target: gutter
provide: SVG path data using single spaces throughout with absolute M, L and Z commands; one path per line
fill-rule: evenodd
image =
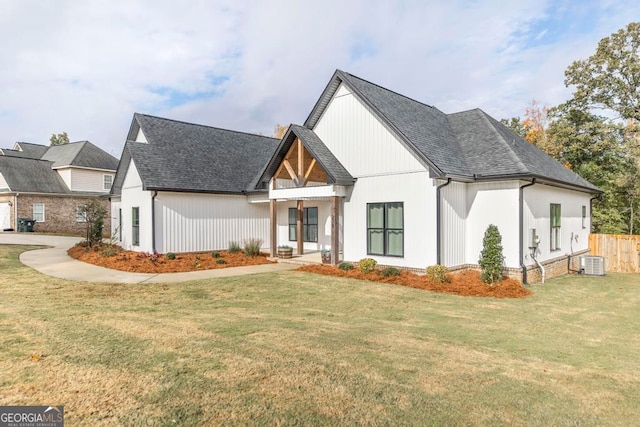
M 448 186 L 452 182 L 452 178 L 447 178 L 447 182 L 442 184 L 438 185 L 436 189 L 436 242 L 437 264 L 441 266 L 441 214 L 440 210 L 441 204 L 441 188 Z
M 523 221 L 524 199 L 523 201 L 524 188 L 532 186 L 536 183 L 536 178 L 532 178 L 531 182 L 527 184 L 523 185 L 519 187 L 519 260 L 520 266 L 522 270 L 522 280 L 523 284 L 527 284 L 527 271 L 526 267 L 524 263 L 524 252 L 523 248 L 524 242 L 524 226 Z M 543 273 L 544 275 L 544 269 L 542 269 Z
M 156 242 L 155 221 L 155 198 L 157 197 L 158 191 L 154 191 L 154 192 L 151 199 L 151 220 L 152 242 L 152 253 L 156 255 Z

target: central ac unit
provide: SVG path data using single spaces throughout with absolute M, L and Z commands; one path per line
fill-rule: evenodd
M 588 275 L 597 275 L 601 276 L 605 275 L 604 264 L 604 258 L 600 256 L 584 256 L 580 258 L 580 268 L 583 274 Z

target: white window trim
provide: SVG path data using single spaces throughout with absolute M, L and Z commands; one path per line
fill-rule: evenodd
M 113 184 L 113 175 L 109 174 L 103 174 L 103 190 L 110 190 Z M 108 176 L 110 180 L 110 183 L 108 187 L 104 184 L 106 184 L 105 180 Z
M 45 204 L 43 203 L 33 203 L 32 210 L 33 208 L 32 214 L 33 212 L 33 220 L 37 222 L 45 222 L 46 217 L 45 216 Z M 36 219 L 36 213 L 35 209 L 36 205 L 38 205 L 42 206 L 42 220 L 40 221 Z
M 85 212 L 83 212 L 79 209 L 83 206 L 82 205 L 78 205 L 76 209 L 76 221 L 79 223 L 85 223 L 86 221 L 86 216 Z M 82 218 L 81 216 L 82 214 Z

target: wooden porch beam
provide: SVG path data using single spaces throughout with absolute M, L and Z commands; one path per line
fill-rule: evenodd
M 314 168 L 317 162 L 315 158 L 312 158 L 311 164 L 310 165 L 306 172 L 305 172 L 302 184 L 302 186 L 306 186 L 308 179 Z
M 303 176 L 304 176 L 304 147 L 300 139 L 298 138 L 297 137 L 298 159 L 298 174 L 297 174 L 300 181 L 301 181 Z
M 285 167 L 291 178 L 298 187 L 299 181 L 299 180 L 294 170 L 289 161 L 285 159 L 283 162 L 283 164 Z

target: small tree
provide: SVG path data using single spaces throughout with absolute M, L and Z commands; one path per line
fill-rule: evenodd
M 50 145 L 53 146 L 64 145 L 70 143 L 69 138 L 66 132 L 61 132 L 63 133 L 53 134 L 52 135 L 50 139 Z
M 102 235 L 104 224 L 104 220 L 107 214 L 107 212 L 103 205 L 96 200 L 93 200 L 85 204 L 80 207 L 83 213 L 87 225 L 86 230 L 86 236 L 89 246 L 93 246 L 93 244 L 102 242 Z
M 497 226 L 490 224 L 485 232 L 483 240 L 483 249 L 481 252 L 479 262 L 482 270 L 481 275 L 481 280 L 488 284 L 496 283 L 502 279 L 503 266 L 504 262 L 503 249 L 501 242 L 502 238 Z

